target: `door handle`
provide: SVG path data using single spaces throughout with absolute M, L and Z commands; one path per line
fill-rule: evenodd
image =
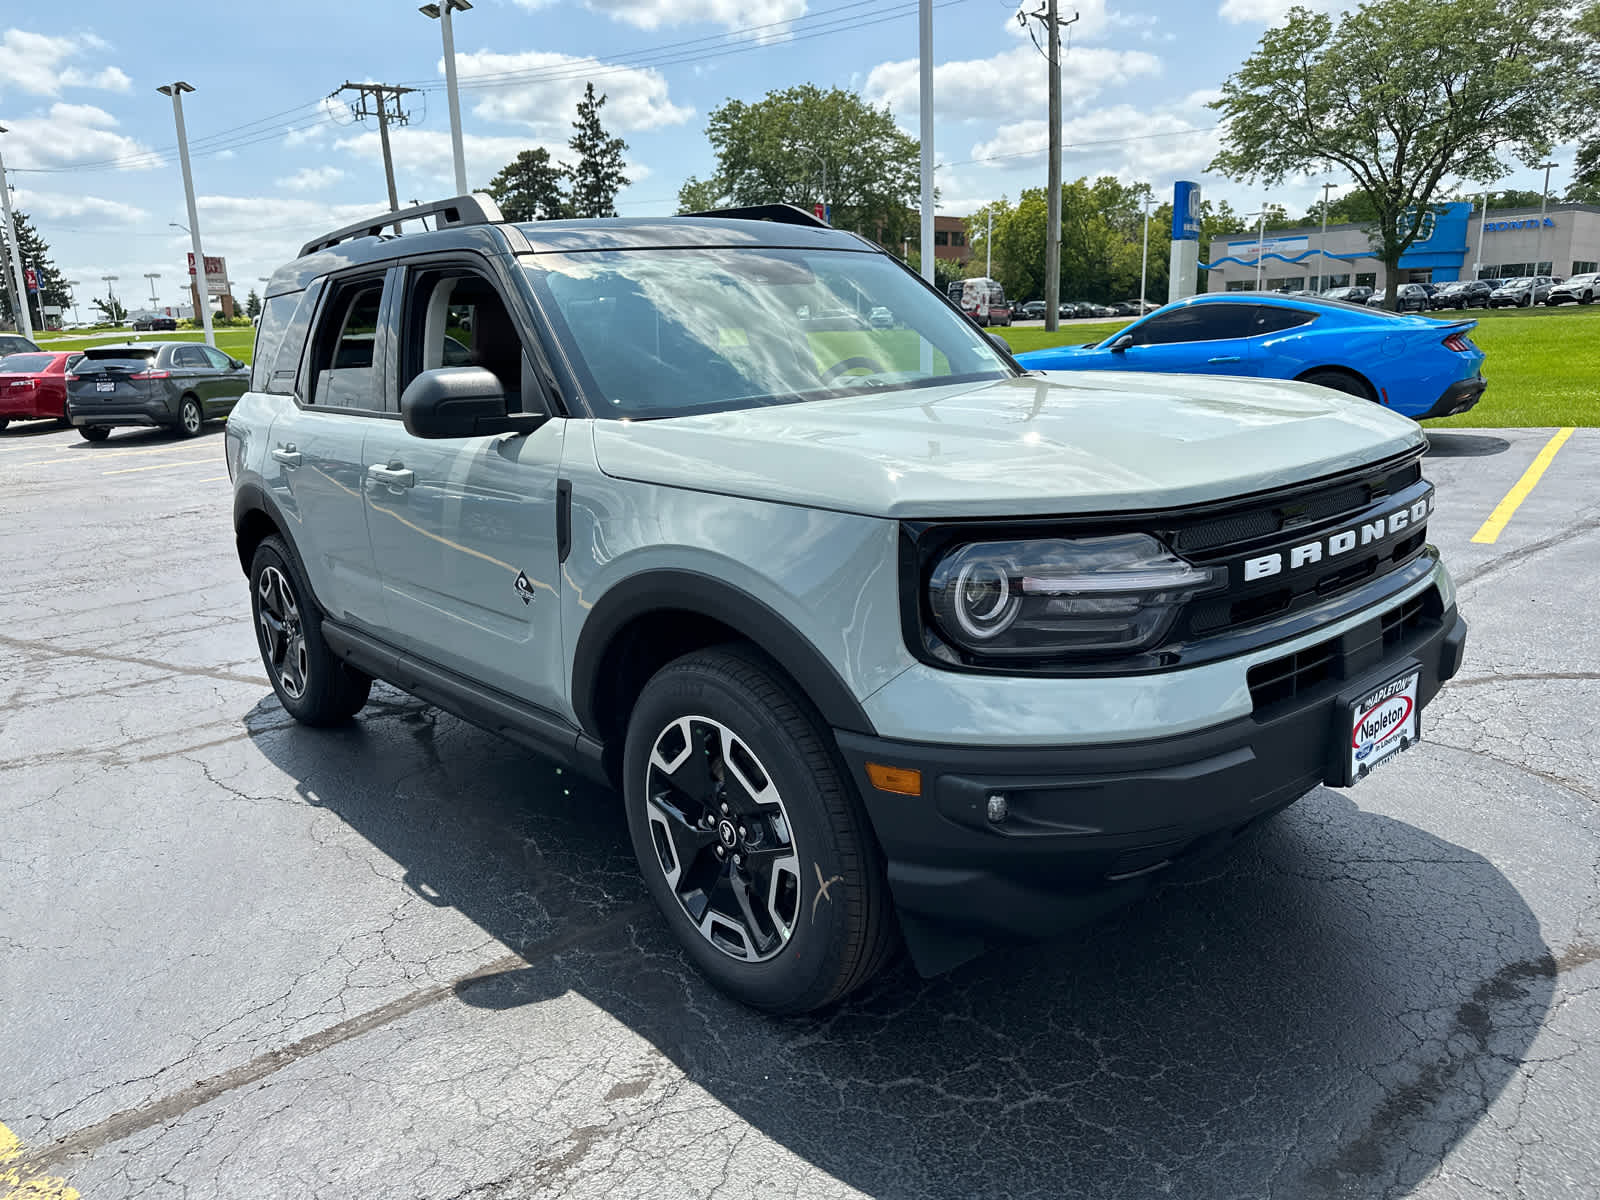
M 276 461 L 290 468 L 298 467 L 301 463 L 301 455 L 292 442 L 273 449 L 272 456 Z
M 1242 361 L 1242 357 L 1238 355 L 1233 355 L 1229 356 L 1220 356 L 1212 357 L 1207 360 L 1208 364 L 1219 364 L 1236 363 Z
M 368 468 L 368 477 L 391 487 L 409 488 L 415 485 L 415 473 L 396 464 L 392 466 L 373 465 Z

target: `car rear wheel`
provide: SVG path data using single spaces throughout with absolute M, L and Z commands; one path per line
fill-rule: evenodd
M 1361 379 L 1341 371 L 1331 370 L 1315 370 L 1298 377 L 1300 381 L 1309 383 L 1339 391 L 1369 401 L 1375 400 L 1370 388 Z
M 689 956 L 714 985 L 752 1007 L 779 1014 L 810 1012 L 840 999 L 878 973 L 898 944 L 881 857 L 855 789 L 830 750 L 825 728 L 804 695 L 753 650 L 731 646 L 695 652 L 668 664 L 645 685 L 629 721 L 624 758 L 624 798 L 631 838 L 648 889 Z
M 1580 304 L 1587 305 L 1593 302 L 1594 296 L 1593 292 L 1586 290 L 1583 294 L 1579 301 Z
M 92 443 L 104 441 L 110 436 L 111 428 L 106 426 L 79 426 L 78 431 L 83 438 Z
M 1524 307 L 1531 308 L 1533 304 L 1533 298 L 1531 293 L 1525 296 L 1521 302 L 1521 306 Z
M 283 542 L 274 536 L 263 539 L 253 555 L 250 575 L 253 615 L 261 657 L 280 704 L 299 722 L 313 726 L 327 726 L 347 720 L 367 703 L 372 679 L 351 669 L 331 651 L 322 637 L 320 616 L 308 588 Z
M 184 437 L 194 437 L 200 433 L 204 423 L 204 415 L 199 400 L 192 396 L 185 396 L 180 404 L 179 427 Z

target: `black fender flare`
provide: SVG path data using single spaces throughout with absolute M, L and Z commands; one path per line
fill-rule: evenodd
M 834 667 L 792 624 L 756 597 L 717 578 L 691 571 L 659 568 L 634 575 L 609 590 L 590 610 L 579 634 L 572 665 L 571 700 L 581 726 L 595 737 L 603 727 L 596 710 L 602 665 L 615 638 L 633 621 L 654 611 L 677 610 L 716 620 L 752 642 L 794 680 L 833 728 L 871 735 L 876 732 L 864 708 Z

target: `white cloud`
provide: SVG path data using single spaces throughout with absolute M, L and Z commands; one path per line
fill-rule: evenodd
M 1283 19 L 1290 9 L 1297 6 L 1324 12 L 1340 12 L 1355 7 L 1351 0 L 1223 0 L 1218 12 L 1223 19 L 1233 23 L 1259 23 L 1275 25 Z
M 704 22 L 720 24 L 730 29 L 747 28 L 754 26 L 776 26 L 757 35 L 763 41 L 787 36 L 787 23 L 807 12 L 807 0 L 585 0 L 589 9 L 647 30 L 654 30 L 665 26 Z M 553 0 L 514 0 L 520 7 L 531 10 L 546 7 Z
M 936 113 L 959 119 L 1000 118 L 1020 111 L 1041 110 L 1048 104 L 1048 67 L 1041 55 L 1028 43 L 984 59 L 958 60 L 934 65 L 934 100 Z M 1062 73 L 1063 101 L 1079 107 L 1106 88 L 1161 72 L 1161 59 L 1145 51 L 1090 47 L 1073 49 Z M 915 113 L 919 102 L 919 79 L 917 59 L 882 63 L 871 70 L 863 90 L 869 102 L 887 103 L 899 114 Z
M 151 215 L 145 210 L 124 202 L 76 193 L 41 192 L 18 187 L 14 199 L 17 207 L 28 212 L 31 217 L 49 219 L 67 219 L 85 216 L 93 217 L 101 221 L 129 224 L 148 219 Z
M 1201 106 L 1208 93 L 1194 93 L 1179 104 L 1159 111 L 1122 104 L 1063 121 L 1063 176 L 1113 174 L 1125 179 L 1144 179 L 1162 182 L 1203 171 L 1220 146 L 1214 116 Z M 1023 121 L 1002 126 L 992 138 L 973 146 L 973 158 L 1007 160 L 1010 168 L 1044 162 L 1049 124 L 1044 121 Z
M 305 167 L 291 175 L 281 178 L 276 181 L 278 187 L 291 191 L 307 191 L 318 190 L 328 187 L 344 178 L 346 173 L 343 169 L 332 166 Z
M 49 36 L 12 28 L 0 33 L 0 94 L 12 88 L 28 94 L 51 96 L 59 95 L 63 87 L 83 87 L 125 92 L 131 88 L 131 79 L 120 69 L 111 65 L 94 72 L 67 63 L 87 50 L 100 51 L 110 49 L 104 41 L 93 35 Z
M 328 96 L 317 102 L 314 112 L 298 118 L 286 128 L 283 145 L 289 147 L 310 143 L 321 143 L 336 127 L 353 125 L 354 121 L 348 105 L 332 96 Z
M 482 51 L 457 55 L 457 73 L 464 86 L 477 79 L 514 72 L 537 72 L 530 77 L 505 81 L 502 86 L 484 87 L 473 112 L 484 119 L 518 122 L 547 135 L 567 132 L 588 80 L 593 77 L 597 92 L 607 96 L 601 119 L 608 130 L 627 132 L 680 124 L 694 116 L 694 109 L 670 102 L 667 81 L 656 70 L 612 67 L 598 60 L 551 52 L 501 53 Z
M 46 115 L 7 119 L 8 133 L 5 148 L 8 164 L 18 168 L 43 168 L 110 159 L 131 159 L 121 165 L 128 169 L 147 169 L 159 164 L 148 156 L 150 148 L 133 138 L 115 132 L 117 121 L 111 114 L 95 106 L 58 102 L 51 105 Z

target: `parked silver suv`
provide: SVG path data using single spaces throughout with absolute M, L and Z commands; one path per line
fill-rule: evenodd
M 781 206 L 671 219 L 504 223 L 484 197 L 464 197 L 399 215 L 434 219 L 433 231 L 385 237 L 392 213 L 315 240 L 268 284 L 251 382 L 226 429 L 239 557 L 249 578 L 260 649 L 283 708 L 310 725 L 349 720 L 377 677 L 618 787 L 646 884 L 688 953 L 717 985 L 754 1006 L 785 1013 L 826 1006 L 872 976 L 903 941 L 923 972 L 939 971 L 997 942 L 1050 935 L 1136 892 L 1179 860 L 1217 848 L 1319 784 L 1347 786 L 1419 736 L 1418 712 L 1459 667 L 1466 637 L 1450 580 L 1425 536 L 1434 494 L 1420 474 L 1421 430 L 1388 410 L 1307 384 L 1203 377 L 1027 373 L 937 292 L 875 245 Z M 896 314 L 889 328 L 864 320 L 879 306 Z

